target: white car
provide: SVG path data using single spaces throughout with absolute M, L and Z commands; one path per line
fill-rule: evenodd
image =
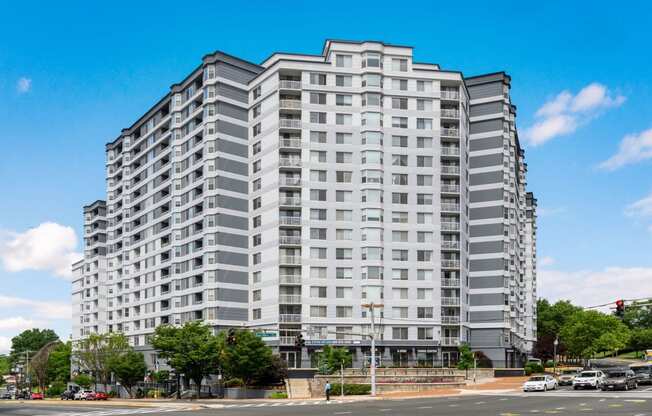
M 576 376 L 573 381 L 573 389 L 588 388 L 597 389 L 601 387 L 605 380 L 605 376 L 603 372 L 598 370 L 592 370 L 588 371 L 583 371 Z
M 536 376 L 532 376 L 523 386 L 523 392 L 534 391 L 542 391 L 553 390 L 557 389 L 557 382 L 555 378 L 549 375 L 540 375 Z
M 88 400 L 94 398 L 94 394 L 96 394 L 91 390 L 80 390 L 74 394 L 74 400 Z

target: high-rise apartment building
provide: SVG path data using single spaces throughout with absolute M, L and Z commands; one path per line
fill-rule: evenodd
M 369 359 L 372 304 L 375 315 L 377 355 L 387 365 L 447 365 L 456 361 L 458 344 L 466 341 L 496 361 L 518 364 L 531 348 L 535 318 L 535 200 L 525 192 L 525 166 L 514 125 L 514 109 L 508 98 L 509 79 L 504 73 L 465 79 L 461 72 L 442 70 L 438 65 L 414 62 L 411 47 L 371 42 L 326 41 L 321 55 L 275 53 L 258 65 L 218 52 L 205 56 L 201 65 L 107 147 L 107 202 L 99 201 L 85 208 L 85 259 L 74 266 L 75 340 L 91 332 L 123 331 L 136 347 L 148 351 L 147 337 L 157 325 L 202 320 L 215 328 L 246 327 L 258 332 L 293 367 L 314 366 L 314 352 L 328 344 L 350 347 L 357 367 Z M 304 348 L 294 346 L 299 333 L 307 341 Z

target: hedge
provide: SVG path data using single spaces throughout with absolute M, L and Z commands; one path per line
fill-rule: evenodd
M 348 384 L 344 383 L 344 395 L 363 395 L 370 394 L 371 390 L 371 386 L 367 384 Z M 331 396 L 340 395 L 341 388 L 339 383 L 332 383 L 331 386 Z
M 270 395 L 270 399 L 287 399 L 288 397 L 287 393 L 283 392 L 275 392 Z
M 544 367 L 540 364 L 532 362 L 528 363 L 524 366 L 525 374 L 529 376 L 530 375 L 534 373 L 540 373 L 544 372 Z

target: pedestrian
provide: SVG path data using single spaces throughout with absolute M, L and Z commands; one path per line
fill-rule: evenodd
M 330 383 L 327 379 L 326 383 L 325 388 L 326 401 L 328 402 L 330 401 L 330 397 L 331 389 L 332 388 Z

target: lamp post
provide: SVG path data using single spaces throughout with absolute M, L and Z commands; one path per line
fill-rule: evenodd
M 553 373 L 556 374 L 556 362 L 557 348 L 559 343 L 558 338 L 555 338 L 554 342 L 553 343 Z

